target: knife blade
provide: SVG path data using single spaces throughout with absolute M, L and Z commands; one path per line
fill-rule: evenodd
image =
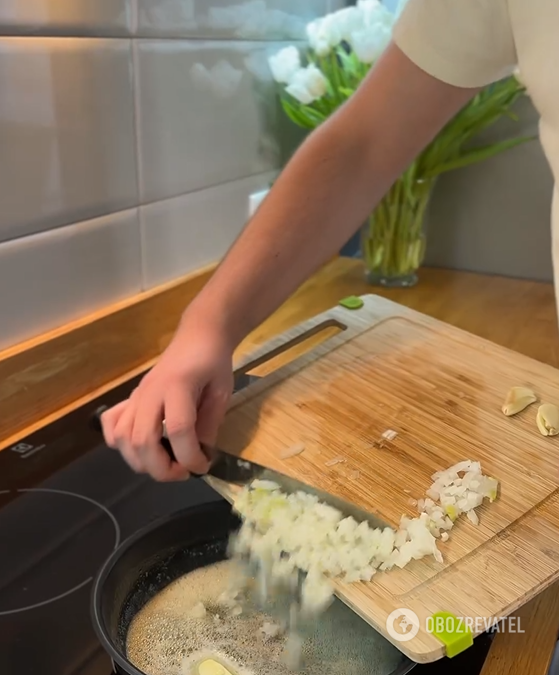
M 315 496 L 318 500 L 331 506 L 341 512 L 346 517 L 351 516 L 359 522 L 366 521 L 373 527 L 385 528 L 389 525 L 373 514 L 355 504 L 305 482 L 241 457 L 236 456 L 223 450 L 201 443 L 201 448 L 210 461 L 210 466 L 206 475 L 228 484 L 244 487 L 249 486 L 254 480 L 265 480 L 275 482 L 282 491 L 291 494 L 298 492 L 303 492 Z M 107 406 L 101 406 L 95 412 L 91 420 L 92 427 L 97 431 L 102 433 L 101 415 L 107 410 Z M 173 461 L 177 461 L 170 442 L 166 435 L 165 421 L 163 424 L 163 434 L 160 441 L 162 446 Z M 192 477 L 203 479 L 204 475 L 191 473 Z

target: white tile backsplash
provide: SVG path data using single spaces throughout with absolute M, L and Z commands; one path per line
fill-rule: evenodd
M 280 161 L 279 140 L 277 134 L 278 106 L 267 62 L 267 54 L 279 47 L 275 44 L 216 41 L 174 41 L 140 40 L 134 43 L 138 52 L 139 116 L 139 154 L 141 165 L 141 203 L 159 200 L 278 168 Z
M 0 247 L 0 349 L 54 328 L 139 292 L 141 288 L 140 242 L 137 209 L 132 209 L 78 224 L 4 243 Z
M 277 174 L 271 173 L 247 178 L 141 207 L 140 214 L 143 263 L 143 280 L 145 290 L 218 260 L 223 256 L 241 231 L 248 217 L 249 194 L 267 189 Z
M 138 35 L 146 37 L 166 37 L 229 38 L 252 40 L 268 40 L 305 39 L 306 24 L 313 19 L 327 13 L 331 0 L 253 0 L 172 0 L 138 0 Z M 339 0 L 335 0 L 339 4 L 344 4 Z
M 282 112 L 266 59 L 270 54 L 303 36 L 307 21 L 355 3 L 343 0 L 0 0 L 0 349 L 140 290 L 142 283 L 150 288 L 220 258 L 247 221 L 248 195 L 265 188 L 306 135 Z M 479 166 L 442 177 L 433 200 L 427 251 L 427 263 L 551 280 L 549 220 L 551 173 L 538 144 L 523 146 Z M 142 230 L 135 221 L 137 207 L 141 208 Z M 536 122 L 529 114 L 528 134 Z
M 130 41 L 117 39 L 5 37 L 0 40 L 0 241 L 22 236 L 134 206 L 138 199 L 136 168 Z
M 140 231 L 135 209 L 142 206 L 145 283 L 150 287 L 220 258 L 247 221 L 249 193 L 263 190 L 303 136 L 281 111 L 267 63 L 268 54 L 304 35 L 305 24 L 344 0 L 0 0 L 0 349 L 45 331 L 141 289 Z
M 0 0 L 0 35 L 15 34 L 70 35 L 89 35 L 102 36 L 127 35 L 132 32 L 133 3 L 136 0 Z

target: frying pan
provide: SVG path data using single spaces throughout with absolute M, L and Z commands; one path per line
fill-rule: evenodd
M 97 575 L 92 589 L 91 608 L 93 627 L 103 647 L 112 659 L 114 672 L 120 675 L 146 675 L 128 660 L 126 650 L 128 632 L 134 618 L 149 601 L 177 579 L 197 569 L 225 560 L 230 536 L 241 524 L 226 499 L 184 509 L 163 517 L 135 533 L 111 554 Z M 241 390 L 259 377 L 248 375 L 247 371 L 300 341 L 300 337 L 295 339 L 235 372 L 235 391 Z M 402 655 L 401 663 L 390 675 L 405 675 L 417 665 Z M 99 431 L 99 416 L 95 415 L 90 423 Z M 171 456 L 170 446 L 164 446 Z
M 230 505 L 225 500 L 188 508 L 162 518 L 137 532 L 112 553 L 98 574 L 93 586 L 91 610 L 94 629 L 102 645 L 110 656 L 116 673 L 131 675 L 145 675 L 128 660 L 126 654 L 126 641 L 128 630 L 134 617 L 148 601 L 178 578 L 203 566 L 210 565 L 225 559 L 229 534 L 239 527 L 239 522 L 232 512 Z
M 229 536 L 241 525 L 229 503 L 224 500 L 185 509 L 164 517 L 137 532 L 112 553 L 98 574 L 93 586 L 91 610 L 94 629 L 102 645 L 112 659 L 115 672 L 120 675 L 145 675 L 126 658 L 126 639 L 132 620 L 148 601 L 178 578 L 197 569 L 226 559 Z M 401 664 L 389 675 L 404 675 L 417 665 L 402 655 Z

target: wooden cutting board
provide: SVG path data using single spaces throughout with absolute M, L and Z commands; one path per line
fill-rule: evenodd
M 431 662 L 445 655 L 445 646 L 429 630 L 428 616 L 440 611 L 484 621 L 477 633 L 518 608 L 559 577 L 559 437 L 542 437 L 534 422 L 539 402 L 511 419 L 500 411 L 509 388 L 520 385 L 532 388 L 543 402 L 559 403 L 559 371 L 555 369 L 385 299 L 368 294 L 361 309 L 351 310 L 339 306 L 289 331 L 244 360 L 238 370 L 249 371 L 310 337 L 317 341 L 320 331 L 338 329 L 338 333 L 235 395 L 220 432 L 219 446 L 340 496 L 381 517 L 387 524 L 397 528 L 401 514 L 418 515 L 410 500 L 424 497 L 433 473 L 464 459 L 480 460 L 484 474 L 496 477 L 500 484 L 500 499 L 477 509 L 481 524 L 475 526 L 463 517 L 455 524 L 448 542 L 438 544 L 445 560 L 441 565 L 431 557 L 376 575 L 369 583 L 337 584 L 336 594 L 415 662 Z M 387 619 L 392 612 L 401 608 L 414 611 L 421 621 L 418 634 L 408 642 L 395 641 L 386 630 Z M 304 443 L 304 453 L 282 461 L 281 453 L 296 443 Z M 382 433 L 389 429 L 398 432 L 394 440 L 381 442 Z M 328 467 L 328 461 L 341 457 L 345 460 Z M 231 500 L 233 491 L 221 488 L 221 492 Z

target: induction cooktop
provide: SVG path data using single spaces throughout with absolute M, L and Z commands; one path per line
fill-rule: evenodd
M 117 452 L 106 447 L 89 423 L 92 414 L 101 405 L 111 406 L 128 396 L 141 380 L 138 376 L 61 418 L 0 452 L 0 675 L 110 675 L 113 671 L 112 662 L 97 640 L 90 618 L 91 582 L 108 556 L 125 539 L 155 519 L 189 506 L 222 499 L 203 480 L 192 479 L 184 483 L 160 483 L 130 470 Z M 452 662 L 453 669 L 472 675 L 479 673 L 492 637 L 486 634 L 476 639 L 474 646 Z M 448 659 L 436 664 L 416 667 L 412 672 L 417 675 L 431 675 L 448 672 Z M 250 380 L 246 376 L 235 383 L 238 390 Z

